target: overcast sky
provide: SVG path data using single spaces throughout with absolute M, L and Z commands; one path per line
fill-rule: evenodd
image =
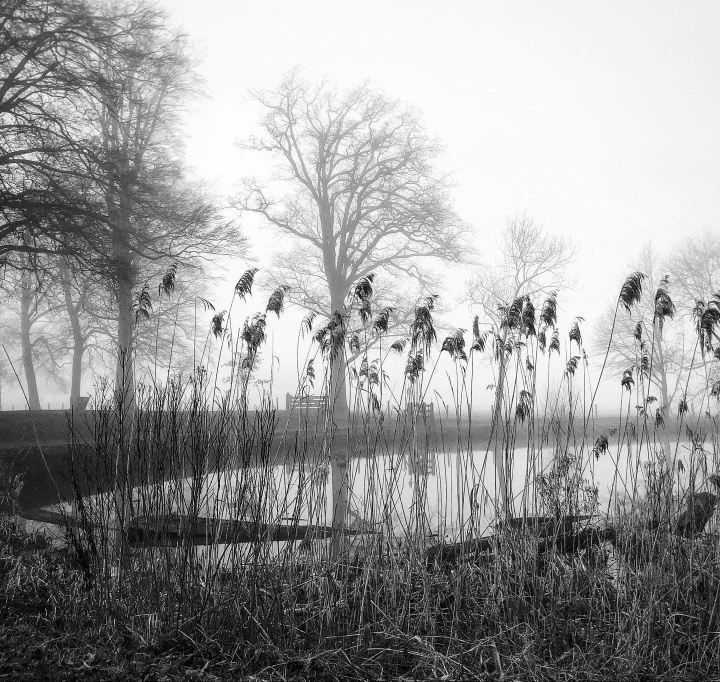
M 288 70 L 300 65 L 309 81 L 324 75 L 347 87 L 365 81 L 421 111 L 429 131 L 443 141 L 446 151 L 439 163 L 454 176 L 457 213 L 475 228 L 479 247 L 488 253 L 507 217 L 525 210 L 550 231 L 570 237 L 578 246 L 578 290 L 564 297 L 567 316 L 585 316 L 589 330 L 600 309 L 616 296 L 632 259 L 650 238 L 660 250 L 689 234 L 720 225 L 719 150 L 720 2 L 592 2 L 368 1 L 357 3 L 326 1 L 164 0 L 176 21 L 193 37 L 211 99 L 199 104 L 190 119 L 187 161 L 222 193 L 231 193 L 241 176 L 253 173 L 257 157 L 243 156 L 233 142 L 257 132 L 258 108 L 246 97 L 250 88 L 275 88 Z

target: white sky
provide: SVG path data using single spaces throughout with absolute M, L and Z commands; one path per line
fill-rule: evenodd
M 284 73 L 299 64 L 310 79 L 324 75 L 349 86 L 365 80 L 422 111 L 429 130 L 441 138 L 447 149 L 441 164 L 455 175 L 457 212 L 477 229 L 480 245 L 496 234 L 510 214 L 526 210 L 551 231 L 571 236 L 581 247 L 580 267 L 586 300 L 578 301 L 584 312 L 597 300 L 605 300 L 606 283 L 623 277 L 627 261 L 647 239 L 655 239 L 659 246 L 689 232 L 716 226 L 719 211 L 720 143 L 719 48 L 720 4 L 713 2 L 493 2 L 364 2 L 360 4 L 318 1 L 249 3 L 220 0 L 167 0 L 175 18 L 196 41 L 211 100 L 199 104 L 191 125 L 187 160 L 203 175 L 228 192 L 257 159 L 244 158 L 233 142 L 254 133 L 260 110 L 246 98 L 248 89 L 277 87 Z
M 288 70 L 300 65 L 309 81 L 326 76 L 341 85 L 352 86 L 365 81 L 421 111 L 429 132 L 441 139 L 447 149 L 439 165 L 453 174 L 455 206 L 461 218 L 475 227 L 478 247 L 492 257 L 492 247 L 508 216 L 526 211 L 551 232 L 570 237 L 578 247 L 578 289 L 564 296 L 565 319 L 583 315 L 586 338 L 602 308 L 616 297 L 631 261 L 650 238 L 661 251 L 686 235 L 720 226 L 720 40 L 720 2 L 647 0 L 599 2 L 517 0 L 510 2 L 415 0 L 366 0 L 360 4 L 333 0 L 161 0 L 195 43 L 210 99 L 200 102 L 189 115 L 187 161 L 199 178 L 207 179 L 222 195 L 230 195 L 242 176 L 256 174 L 258 158 L 237 150 L 235 142 L 256 133 L 260 110 L 246 97 L 250 88 L 275 88 Z M 271 246 L 268 237 L 245 225 L 261 268 Z M 228 293 L 249 262 L 239 259 L 228 274 Z M 295 351 L 295 331 L 283 374 L 290 373 Z M 472 316 L 463 307 L 457 323 L 469 328 Z M 293 389 L 289 384 L 278 387 L 276 394 Z
M 190 119 L 187 162 L 227 195 L 243 175 L 255 174 L 256 156 L 243 155 L 233 143 L 256 132 L 260 111 L 247 97 L 249 88 L 275 88 L 286 71 L 300 65 L 309 81 L 325 75 L 341 85 L 352 86 L 364 80 L 422 111 L 428 129 L 447 147 L 440 166 L 454 175 L 456 212 L 476 229 L 478 246 L 488 254 L 507 217 L 525 210 L 550 231 L 570 237 L 578 246 L 578 290 L 563 297 L 567 319 L 582 315 L 587 336 L 602 308 L 617 295 L 630 261 L 648 239 L 661 250 L 688 234 L 717 228 L 720 211 L 720 46 L 720 3 L 651 1 L 577 2 L 508 2 L 400 0 L 353 3 L 322 0 L 291 1 L 165 0 L 174 18 L 196 42 L 211 100 L 200 103 Z M 262 262 L 268 245 L 266 237 L 250 234 Z M 247 263 L 238 262 L 237 275 Z

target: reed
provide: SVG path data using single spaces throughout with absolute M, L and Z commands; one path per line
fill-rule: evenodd
M 529 300 L 507 306 L 503 334 L 481 334 L 476 324 L 468 351 L 460 329 L 437 343 L 430 298 L 420 307 L 407 344 L 382 340 L 391 310 L 373 318 L 362 289 L 360 331 L 380 338 L 373 352 L 357 352 L 348 367 L 350 413 L 300 407 L 278 414 L 267 395 L 255 411 L 248 410 L 246 374 L 234 373 L 244 388 L 219 391 L 209 370 L 136 387 L 130 439 L 122 415 L 128 400 L 105 385 L 96 398 L 89 440 L 72 433 L 68 464 L 78 502 L 78 517 L 67 521 L 68 551 L 0 544 L 1 590 L 6 605 L 48 593 L 43 619 L 87 635 L 99 650 L 123 641 L 140 652 L 169 650 L 210 667 L 214 676 L 253 675 L 255 679 L 514 679 L 707 678 L 720 674 L 720 559 L 716 534 L 680 535 L 677 519 L 710 475 L 719 470 L 717 417 L 711 409 L 690 421 L 687 413 L 653 416 L 648 367 L 640 363 L 617 380 L 621 409 L 616 421 L 596 419 L 593 408 L 598 377 L 590 378 L 579 318 L 573 322 L 563 345 L 557 324 L 554 295 L 543 304 L 538 319 Z M 350 453 L 348 515 L 335 552 L 329 459 L 340 438 Z M 476 415 L 488 394 L 476 395 L 471 368 L 480 361 L 494 363 L 493 420 L 488 423 Z M 447 352 L 452 403 L 429 418 L 426 408 L 434 375 Z M 328 389 L 328 352 L 306 359 L 300 374 L 300 385 L 321 395 Z M 264 317 L 251 317 L 233 343 L 240 358 L 254 358 L 264 340 Z M 400 390 L 384 380 L 392 354 L 409 350 Z M 641 294 L 643 277 L 635 272 L 623 288 L 617 306 L 631 307 Z M 331 353 L 338 325 L 314 333 Z M 715 322 L 702 313 L 702 344 L 712 343 Z M 280 288 L 266 311 L 281 314 L 284 291 Z M 507 503 L 501 504 L 497 466 L 502 466 Z M 229 316 L 213 321 L 216 335 L 229 328 Z M 605 491 L 599 489 L 600 467 L 611 472 Z M 348 332 L 340 341 L 367 347 Z M 240 282 L 249 296 L 254 272 Z

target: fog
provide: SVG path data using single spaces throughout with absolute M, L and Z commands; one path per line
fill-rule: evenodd
M 688 9 L 672 3 L 609 3 L 600 9 L 564 2 L 547 7 L 524 1 L 501 7 L 459 1 L 441 9 L 432 3 L 393 3 L 391 8 L 371 3 L 361 11 L 330 2 L 276 3 L 271 8 L 212 0 L 204 3 L 167 0 L 171 20 L 187 34 L 205 96 L 194 98 L 181 117 L 187 172 L 217 198 L 228 220 L 233 220 L 248 243 L 209 268 L 213 277 L 191 292 L 212 302 L 218 312 L 235 306 L 236 324 L 263 307 L 277 282 L 277 254 L 292 252 L 298 244 L 259 216 L 236 210 L 243 178 L 271 179 L 281 172 L 276 159 L 237 145 L 262 133 L 263 106 L 248 93 L 275 89 L 294 68 L 305 82 L 315 84 L 324 78 L 341 92 L 361 84 L 414 110 L 427 133 L 442 145 L 433 161 L 437 173 L 447 174 L 449 203 L 467 231 L 462 242 L 474 263 L 435 263 L 431 292 L 439 295 L 436 314 L 439 342 L 454 328 L 470 331 L 475 314 L 488 323 L 481 307 L 469 301 L 469 282 L 498 263 L 507 222 L 527 215 L 547 235 L 571 244 L 575 256 L 562 266 L 568 287 L 558 290 L 558 324 L 567 361 L 567 334 L 574 319 L 580 317 L 590 383 L 599 373 L 605 351 L 598 328 L 608 307 L 613 307 L 626 276 L 640 267 L 643 249 L 652 243 L 655 255 L 654 287 L 671 268 L 667 261 L 691 240 L 713 239 L 720 210 L 717 194 L 720 103 L 715 85 L 719 65 L 713 30 L 719 9 L 701 2 Z M 289 302 L 281 319 L 268 324 L 268 347 L 254 377 L 266 389 L 272 374 L 274 397 L 280 402 L 298 387 L 298 360 L 313 350 L 298 336 L 305 309 Z M 69 405 L 69 358 L 43 362 L 43 342 L 35 346 L 42 384 L 41 407 Z M 17 288 L 5 292 L 5 346 L 24 383 L 18 339 Z M 596 400 L 603 411 L 617 410 L 619 364 L 606 373 Z M 96 357 L 83 378 L 82 395 L 97 391 L 97 374 L 113 376 L 112 352 Z M 492 397 L 485 389 L 494 376 L 487 362 L 477 364 L 474 409 L 489 412 Z M 259 267 L 253 302 L 233 305 L 233 287 L 249 267 Z M 3 409 L 21 409 L 25 401 L 12 371 L 3 363 Z M 428 392 L 448 404 L 453 402 L 446 375 L 454 365 L 442 357 Z M 694 296 L 703 300 L 716 291 L 718 253 L 708 253 L 706 281 Z M 192 323 L 196 346 L 203 345 L 213 312 L 206 309 Z M 428 293 L 407 279 L 402 295 L 417 304 Z M 405 360 L 389 360 L 400 384 Z M 35 330 L 36 337 L 53 337 L 53 324 Z M 178 280 L 195 280 L 195 273 L 179 268 Z M 389 286 L 379 271 L 375 287 Z M 677 294 L 677 282 L 670 278 L 669 295 Z M 692 292 L 683 292 L 683 305 L 691 304 Z M 688 275 L 676 266 L 674 278 Z M 277 357 L 272 372 L 267 358 Z

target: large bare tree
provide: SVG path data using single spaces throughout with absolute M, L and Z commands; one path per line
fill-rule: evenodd
M 245 143 L 243 148 L 268 153 L 276 160 L 277 176 L 271 181 L 248 180 L 237 204 L 242 211 L 259 214 L 282 234 L 290 238 L 293 246 L 279 261 L 281 279 L 292 287 L 290 297 L 305 308 L 325 316 L 334 327 L 331 335 L 335 340 L 330 357 L 329 393 L 335 419 L 348 412 L 345 378 L 346 350 L 342 339 L 352 286 L 372 273 L 379 275 L 375 283 L 389 284 L 396 277 L 423 280 L 422 263 L 435 259 L 457 261 L 463 255 L 465 229 L 451 208 L 447 181 L 433 166 L 441 147 L 427 135 L 416 112 L 364 85 L 342 93 L 326 81 L 311 87 L 294 72 L 285 78 L 277 90 L 253 92 L 253 98 L 264 107 L 263 135 Z M 333 527 L 343 529 L 347 504 L 347 447 L 330 446 L 334 504 Z
M 186 37 L 169 29 L 167 15 L 155 6 L 140 4 L 112 17 L 113 39 L 104 49 L 97 51 L 94 69 L 97 77 L 90 94 L 100 147 L 96 181 L 107 224 L 103 249 L 108 258 L 108 281 L 112 286 L 115 303 L 118 358 L 116 385 L 130 395 L 133 387 L 132 356 L 134 325 L 148 305 L 142 289 L 150 274 L 178 263 L 198 268 L 220 254 L 240 248 L 239 233 L 231 223 L 224 219 L 218 205 L 189 183 L 186 177 L 182 156 L 182 116 L 192 98 L 198 94 L 198 85 Z
M 182 118 L 189 102 L 199 91 L 187 38 L 169 28 L 166 13 L 143 2 L 132 5 L 116 2 L 89 9 L 84 0 L 8 0 L 0 10 L 0 261 L 29 272 L 19 277 L 29 285 L 19 289 L 26 314 L 30 311 L 33 282 L 45 282 L 44 296 L 61 292 L 72 329 L 67 346 L 73 352 L 72 397 L 77 400 L 82 359 L 93 336 L 112 334 L 116 340 L 118 378 L 131 394 L 134 323 L 149 304 L 142 294 L 144 283 L 157 280 L 175 263 L 186 278 L 189 267 L 200 271 L 213 255 L 239 249 L 238 231 L 222 215 L 217 203 L 188 181 L 183 164 Z

